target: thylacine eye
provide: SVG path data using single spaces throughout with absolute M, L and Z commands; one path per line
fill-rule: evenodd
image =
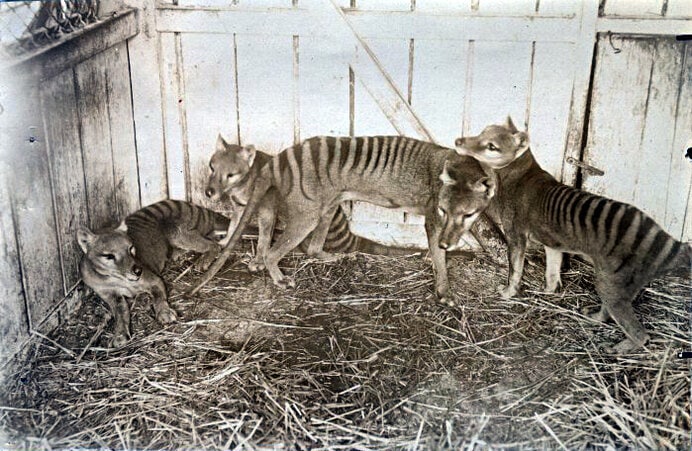
M 134 257 L 135 255 L 136 257 L 136 250 L 134 246 L 130 246 L 129 251 L 130 255 Z
M 446 216 L 446 212 L 442 207 L 438 207 L 438 214 L 440 217 L 441 218 L 445 218 Z
M 115 255 L 110 253 L 104 253 L 106 254 L 102 254 L 102 257 L 108 260 L 115 260 Z
M 475 211 L 467 214 L 463 214 L 462 216 L 464 219 L 468 219 L 474 217 L 477 213 L 477 211 Z
M 231 173 L 227 174 L 227 179 L 229 180 L 236 174 L 232 174 Z
M 212 173 L 214 172 L 214 168 L 212 163 L 210 163 L 209 166 L 209 168 Z
M 488 143 L 486 147 L 487 147 L 488 150 L 493 151 L 499 151 L 499 148 L 497 147 L 492 143 Z

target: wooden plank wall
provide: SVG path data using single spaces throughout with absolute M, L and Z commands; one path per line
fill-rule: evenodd
M 604 177 L 584 175 L 583 186 L 588 190 L 636 205 L 649 214 L 676 238 L 692 239 L 690 196 L 692 181 L 692 166 L 684 157 L 685 150 L 692 141 L 692 113 L 689 107 L 692 103 L 692 45 L 669 38 L 651 38 L 619 36 L 599 38 L 585 160 L 590 164 L 604 171 Z
M 79 279 L 78 264 L 82 254 L 75 239 L 76 230 L 81 224 L 96 229 L 116 224 L 126 215 L 140 207 L 139 169 L 136 152 L 127 43 L 123 41 L 83 60 L 79 59 L 69 66 L 42 77 L 40 68 L 27 62 L 11 80 L 5 71 L 0 87 L 3 109 L 1 128 L 3 132 L 0 165 L 0 282 L 3 301 L 0 308 L 0 362 L 14 354 L 33 331 L 44 331 L 59 323 L 64 301 L 73 291 Z

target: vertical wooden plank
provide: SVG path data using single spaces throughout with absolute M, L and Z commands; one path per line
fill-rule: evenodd
M 632 202 L 634 193 L 633 183 L 640 169 L 641 159 L 632 149 L 639 149 L 644 129 L 652 69 L 652 44 L 646 40 L 636 39 L 617 39 L 616 43 L 621 52 L 616 53 L 606 38 L 599 41 L 598 59 L 594 81 L 587 146 L 584 152 L 584 160 L 589 164 L 605 171 L 605 177 L 583 175 L 583 188 L 625 202 Z
M 682 49 L 673 39 L 665 39 L 651 40 L 650 55 L 652 64 L 645 118 L 639 149 L 630 149 L 631 158 L 641 161 L 636 178 L 631 181 L 633 188 L 633 204 L 639 207 L 676 236 L 681 236 L 683 226 L 684 208 L 689 185 L 683 177 L 675 179 L 668 178 L 671 171 L 671 161 L 675 156 L 674 142 L 675 128 L 669 125 L 676 123 L 676 113 L 681 85 Z M 667 197 L 674 205 L 681 206 L 680 211 L 671 211 L 671 215 L 667 214 Z M 688 122 L 688 128 L 692 126 L 692 122 Z M 664 224 L 666 218 L 671 220 Z M 678 159 L 682 156 L 679 152 Z
M 183 71 L 185 79 L 187 127 L 187 137 L 191 182 L 191 200 L 196 203 L 211 206 L 203 192 L 209 172 L 208 163 L 213 152 L 217 136 L 220 132 L 228 142 L 237 142 L 237 121 L 236 117 L 234 49 L 233 36 L 225 34 L 212 35 L 208 34 L 186 34 L 181 36 L 184 64 Z
M 138 158 L 140 191 L 142 205 L 147 205 L 167 197 L 167 175 L 163 131 L 161 77 L 162 67 L 160 63 L 159 40 L 155 28 L 155 0 L 125 0 L 126 4 L 138 8 L 141 31 L 127 42 L 131 83 L 134 122 L 136 130 L 136 146 Z
M 475 42 L 471 87 L 471 91 L 467 93 L 468 99 L 465 115 L 468 119 L 469 129 L 470 134 L 478 134 L 486 125 L 503 122 L 509 113 L 516 124 L 524 124 L 528 96 L 532 49 L 531 43 L 521 42 L 512 43 L 506 42 Z
M 680 43 L 676 46 L 683 52 L 681 71 L 681 83 L 676 109 L 675 132 L 670 160 L 670 171 L 668 177 L 669 182 L 666 203 L 666 213 L 664 221 L 664 227 L 676 236 L 686 240 L 692 240 L 692 198 L 690 194 L 692 190 L 692 164 L 683 157 L 685 150 L 692 145 L 692 96 L 692 46 L 688 43 Z
M 349 134 L 349 96 L 348 61 L 350 57 L 350 51 L 340 41 L 315 37 L 300 37 L 299 81 L 300 85 L 300 121 L 301 135 L 303 139 L 317 135 L 334 135 L 345 136 Z
M 270 152 L 277 152 L 293 144 L 294 118 L 294 100 L 291 94 L 293 90 L 293 41 L 291 37 L 280 36 L 238 35 L 237 42 L 238 98 L 240 139 L 243 144 L 253 144 L 260 149 Z
M 44 319 L 55 303 L 63 298 L 65 289 L 60 266 L 60 251 L 57 238 L 52 195 L 50 173 L 45 142 L 44 129 L 41 119 L 39 92 L 38 86 L 32 85 L 16 90 L 22 95 L 16 109 L 6 104 L 5 114 L 14 115 L 18 127 L 17 132 L 6 145 L 8 150 L 7 156 L 12 168 L 8 182 L 11 187 L 12 207 L 24 288 L 30 328 L 34 327 Z
M 568 120 L 574 73 L 574 66 L 572 62 L 572 57 L 574 50 L 574 44 L 537 42 L 535 47 L 528 130 L 530 138 L 532 152 L 541 166 L 557 178 L 561 178 L 568 127 Z
M 121 43 L 105 51 L 107 92 L 110 134 L 114 169 L 114 192 L 119 221 L 141 207 L 138 169 L 132 106 L 130 74 L 128 68 L 127 48 L 125 43 Z
M 113 164 L 107 95 L 107 85 L 105 68 L 106 64 L 105 53 L 100 53 L 76 66 L 75 70 L 77 99 L 77 108 L 80 122 L 81 138 L 86 183 L 89 219 L 91 228 L 99 228 L 109 224 L 115 224 L 119 220 L 114 193 L 114 183 Z
M 412 105 L 426 124 L 439 143 L 453 148 L 455 139 L 461 135 L 461 126 L 463 114 L 465 95 L 467 65 L 468 45 L 465 41 L 440 41 L 416 40 L 413 72 Z
M 20 271 L 20 264 L 15 232 L 16 225 L 12 216 L 12 208 L 7 184 L 9 175 L 13 169 L 4 162 L 0 162 L 0 203 L 0 299 L 3 299 L 0 303 L 0 362 L 7 362 L 19 349 L 23 341 L 27 339 L 29 327 Z M 0 384 L 3 377 L 0 373 Z
M 162 67 L 161 74 L 161 85 L 163 104 L 163 119 L 168 188 L 168 196 L 173 199 L 187 199 L 186 147 L 183 140 L 184 136 L 184 117 L 186 105 L 186 101 L 183 97 L 182 77 L 180 63 L 181 56 L 180 47 L 180 38 L 178 33 L 160 33 Z
M 648 18 L 652 18 L 656 16 L 661 16 L 661 13 L 664 0 L 606 0 L 603 10 L 605 16 L 624 16 Z
M 577 160 L 581 160 L 582 154 L 585 124 L 587 117 L 587 101 L 589 96 L 596 35 L 596 23 L 598 18 L 599 0 L 581 0 L 580 7 L 577 17 L 580 23 L 580 27 L 578 39 L 575 43 L 572 63 L 575 71 L 573 81 L 565 154 Z M 577 181 L 577 171 L 575 166 L 564 163 L 561 180 L 565 183 L 574 185 Z
M 75 239 L 75 232 L 79 226 L 88 225 L 87 200 L 84 171 L 78 124 L 74 74 L 72 69 L 67 69 L 53 78 L 43 82 L 41 89 L 42 108 L 46 129 L 46 137 L 49 149 L 48 156 L 52 172 L 58 237 L 61 250 L 62 266 L 66 288 L 73 286 L 79 278 L 78 264 L 82 253 Z

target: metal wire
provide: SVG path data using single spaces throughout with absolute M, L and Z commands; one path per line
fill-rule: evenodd
M 68 34 L 89 24 L 97 21 L 98 0 L 55 0 L 53 1 L 34 1 L 0 2 L 0 55 L 15 57 L 46 45 L 59 39 Z

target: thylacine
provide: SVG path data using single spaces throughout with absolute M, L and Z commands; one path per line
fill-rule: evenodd
M 226 238 L 218 243 L 224 247 L 234 232 L 254 186 L 250 176 L 251 169 L 256 163 L 260 168 L 272 159 L 272 155 L 256 150 L 253 145 L 240 146 L 228 143 L 219 135 L 216 143 L 215 150 L 210 159 L 209 166 L 210 172 L 204 194 L 214 202 L 220 202 L 226 206 L 231 206 L 233 211 L 229 216 L 231 220 Z M 359 252 L 382 255 L 398 255 L 411 254 L 414 250 L 383 245 L 352 233 L 349 227 L 348 218 L 340 205 L 333 216 L 324 245 L 324 250 L 328 252 L 341 253 Z M 264 219 L 264 224 L 272 219 L 265 216 L 277 210 L 282 219 L 285 215 L 285 204 L 276 190 L 270 190 L 259 207 L 258 214 L 260 220 Z M 257 255 L 250 263 L 250 269 L 254 271 L 262 269 L 264 264 L 263 259 L 269 244 L 263 238 L 258 245 Z M 309 237 L 300 244 L 300 249 L 306 253 Z M 270 231 L 272 226 L 267 225 Z
M 263 164 L 256 164 L 256 152 L 252 149 L 242 151 L 248 163 L 245 173 L 226 174 L 231 189 L 227 191 L 231 197 L 251 192 L 239 226 L 223 253 L 223 258 L 216 261 L 193 292 L 206 283 L 220 267 L 239 237 L 241 229 L 255 209 L 259 207 L 260 246 L 264 246 L 264 263 L 275 283 L 284 287 L 293 285 L 293 281 L 282 274 L 277 262 L 312 233 L 307 253 L 327 260 L 332 257 L 322 249 L 335 211 L 341 202 L 351 200 L 365 201 L 385 207 L 401 207 L 412 213 L 424 215 L 429 247 L 434 269 L 436 294 L 445 303 L 449 288 L 445 260 L 445 249 L 458 242 L 461 235 L 469 229 L 494 195 L 495 183 L 493 173 L 471 158 L 458 156 L 453 150 L 410 138 L 396 136 L 350 137 L 320 137 L 311 138 L 283 151 Z M 273 205 L 272 195 L 283 202 L 287 228 L 272 248 L 268 248 L 269 234 L 275 218 L 275 208 L 263 208 L 263 205 Z
M 166 287 L 160 276 L 173 248 L 199 252 L 204 254 L 197 264 L 204 271 L 220 251 L 220 245 L 213 239 L 213 235 L 225 233 L 229 224 L 229 219 L 208 209 L 182 201 L 164 200 L 141 209 L 129 215 L 118 228 L 95 233 L 83 227 L 77 231 L 77 240 L 84 253 L 79 267 L 82 279 L 100 297 L 108 304 L 115 322 L 112 346 L 120 346 L 126 343 L 130 336 L 130 300 L 145 292 L 151 295 L 156 318 L 162 325 L 176 321 L 177 316 L 168 304 Z
M 510 270 L 507 286 L 500 287 L 500 294 L 507 299 L 519 293 L 527 241 L 531 239 L 544 245 L 546 254 L 546 291 L 555 292 L 561 284 L 560 269 L 563 252 L 582 254 L 593 262 L 596 275 L 595 285 L 602 302 L 601 310 L 592 317 L 600 321 L 613 318 L 628 337 L 613 348 L 617 352 L 626 352 L 643 346 L 650 337 L 635 315 L 632 302 L 642 288 L 656 276 L 677 265 L 690 264 L 691 246 L 676 240 L 660 228 L 652 219 L 635 207 L 561 184 L 539 166 L 530 151 L 528 134 L 517 130 L 509 117 L 506 124 L 486 127 L 479 136 L 459 138 L 455 141 L 459 154 L 472 156 L 496 170 L 498 178 L 498 192 L 487 211 L 491 217 L 502 224 L 508 241 Z

